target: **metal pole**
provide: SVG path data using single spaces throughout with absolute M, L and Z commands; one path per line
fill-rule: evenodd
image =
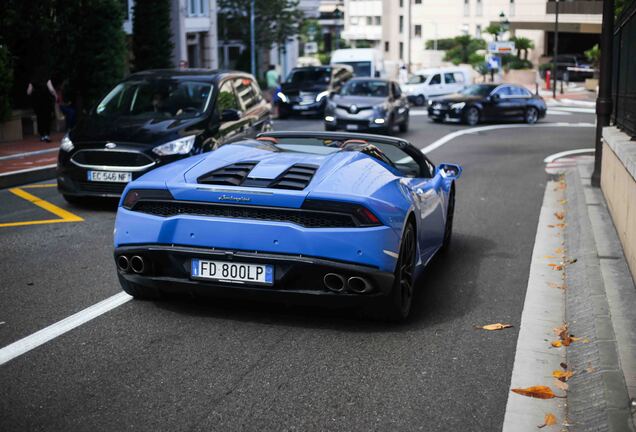
M 554 31 L 553 52 L 552 72 L 553 78 L 552 76 L 553 82 L 553 98 L 557 99 L 556 98 L 557 76 L 557 64 L 558 50 L 559 14 L 559 0 L 555 0 L 555 27 Z
M 605 0 L 603 3 L 603 10 L 601 44 L 600 75 L 599 92 L 596 103 L 596 112 L 597 116 L 595 140 L 595 160 L 594 169 L 591 180 L 592 187 L 600 187 L 602 160 L 602 128 L 609 125 L 612 109 L 611 88 L 612 76 L 612 66 L 614 18 L 614 0 Z
M 251 64 L 251 74 L 256 77 L 256 54 L 255 49 L 256 51 L 255 36 L 255 0 L 251 0 L 250 7 L 250 44 L 251 56 L 250 60 Z

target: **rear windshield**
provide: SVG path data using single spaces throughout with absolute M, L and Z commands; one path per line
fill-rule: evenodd
M 371 72 L 371 61 L 361 61 L 359 62 L 338 62 L 338 64 L 350 65 L 353 69 L 354 76 L 359 77 L 371 77 L 372 73 Z
M 212 85 L 209 83 L 193 81 L 184 81 L 169 79 L 153 79 L 140 81 L 127 81 L 119 84 L 97 105 L 96 114 L 100 116 L 133 116 L 155 118 L 184 118 L 195 117 L 202 114 L 208 107 L 212 93 Z
M 331 69 L 301 69 L 299 70 L 292 70 L 288 76 L 286 83 L 299 84 L 306 82 L 317 83 L 329 83 L 331 76 Z
M 418 84 L 426 82 L 428 75 L 413 75 L 408 79 L 407 84 Z
M 379 80 L 354 80 L 349 82 L 342 88 L 341 95 L 359 96 L 378 97 L 387 97 L 389 92 L 388 87 L 388 82 Z

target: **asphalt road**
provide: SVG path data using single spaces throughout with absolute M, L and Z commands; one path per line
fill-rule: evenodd
M 0 430 L 136 430 L 411 431 L 490 431 L 501 430 L 537 222 L 546 182 L 543 159 L 552 153 L 593 146 L 593 128 L 537 127 L 495 130 L 459 137 L 429 154 L 435 162 L 458 162 L 465 168 L 458 185 L 454 241 L 450 255 L 434 262 L 419 283 L 411 320 L 400 326 L 365 321 L 350 311 L 233 301 L 173 299 L 160 302 L 131 301 L 1 366 L 0 371 Z M 112 237 L 115 203 L 74 207 L 65 203 L 53 187 L 23 189 L 84 219 L 80 222 L 0 227 L 0 348 L 119 292 L 112 256 Z M 6 190 L 0 190 L 0 223 L 57 218 L 44 210 Z M 464 125 L 434 125 L 424 116 L 416 116 L 406 137 L 421 148 Z M 317 130 L 322 125 L 313 119 L 277 121 L 276 129 Z M 593 115 L 577 114 L 550 116 L 541 122 L 593 122 Z M 477 331 L 473 326 L 507 321 L 516 327 L 500 332 Z

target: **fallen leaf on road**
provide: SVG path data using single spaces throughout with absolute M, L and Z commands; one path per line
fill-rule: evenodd
M 572 375 L 573 377 L 573 372 L 569 371 L 555 370 L 552 372 L 552 376 L 557 379 L 564 382 L 568 380 Z
M 481 326 L 474 326 L 478 329 L 482 329 L 491 331 L 496 330 L 500 330 L 513 327 L 511 324 L 497 323 L 493 324 L 492 324 Z
M 560 271 L 563 270 L 564 266 L 560 264 L 550 263 L 547 265 L 551 267 L 556 271 Z
M 554 386 L 563 391 L 567 391 L 569 387 L 569 386 L 567 383 L 557 379 L 554 379 L 553 382 Z
M 548 224 L 547 227 L 552 228 L 554 228 L 556 226 L 552 224 Z
M 553 288 L 562 289 L 562 290 L 566 288 L 564 284 L 559 284 L 552 282 L 550 282 L 548 283 L 549 287 Z
M 557 341 L 555 341 L 551 342 L 551 346 L 557 348 L 561 347 L 562 346 L 562 342 L 559 340 Z
M 558 247 L 558 248 L 554 250 L 554 254 L 555 253 L 559 255 L 563 254 L 565 251 L 566 250 L 562 247 Z
M 574 258 L 569 260 L 565 263 L 569 265 L 570 264 L 576 263 L 579 260 L 576 258 Z
M 545 254 L 544 259 L 552 259 L 556 258 L 556 256 L 550 255 L 546 255 Z
M 542 428 L 548 426 L 555 425 L 556 423 L 556 418 L 554 414 L 550 413 L 549 413 L 545 415 L 544 422 L 542 425 L 538 425 L 537 428 Z
M 563 205 L 567 203 L 568 201 L 565 199 L 563 199 L 558 202 L 562 205 Z
M 559 212 L 555 212 L 554 214 L 557 219 L 562 220 L 565 218 L 565 213 L 561 211 L 557 211 Z
M 567 226 L 567 224 L 565 223 L 557 223 L 559 224 L 555 224 L 554 226 L 559 228 L 563 228 Z
M 585 369 L 587 371 L 585 372 L 591 373 L 596 371 L 596 369 L 595 368 L 590 366 L 591 367 L 589 367 Z
M 566 363 L 562 362 L 561 361 L 560 365 L 563 369 L 567 369 L 568 367 L 568 365 Z
M 518 394 L 525 396 L 542 399 L 551 399 L 557 397 L 561 397 L 554 394 L 550 387 L 546 386 L 531 386 L 533 387 L 512 389 L 511 391 Z

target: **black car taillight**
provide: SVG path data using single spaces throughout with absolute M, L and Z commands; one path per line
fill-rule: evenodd
M 126 195 L 122 204 L 123 207 L 130 210 L 141 200 L 173 200 L 174 198 L 168 190 L 164 189 L 130 189 Z
M 341 214 L 346 214 L 352 216 L 355 221 L 357 226 L 362 227 L 366 227 L 381 226 L 382 224 L 378 217 L 370 210 L 359 204 L 335 201 L 305 199 L 301 209 L 325 212 L 331 212 Z

